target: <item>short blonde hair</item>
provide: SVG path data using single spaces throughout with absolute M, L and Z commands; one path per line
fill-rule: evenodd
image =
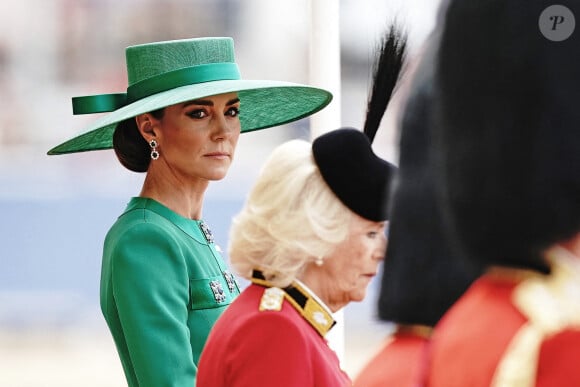
M 312 155 L 311 144 L 303 140 L 291 140 L 277 147 L 270 156 L 263 168 L 241 211 L 234 219 L 230 233 L 229 256 L 232 267 L 240 276 L 250 279 L 253 269 L 259 269 L 275 286 L 286 287 L 298 276 L 309 262 L 328 256 L 338 244 L 347 238 L 352 212 L 337 198 L 324 181 L 315 163 Z

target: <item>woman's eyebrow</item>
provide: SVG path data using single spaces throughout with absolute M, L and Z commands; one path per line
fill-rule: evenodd
M 209 106 L 213 106 L 214 104 L 212 100 L 198 99 L 199 100 L 195 100 L 189 101 L 184 103 L 183 106 L 186 107 L 190 105 L 198 105 Z M 238 98 L 234 98 L 226 103 L 227 106 L 232 105 L 237 103 L 241 100 Z

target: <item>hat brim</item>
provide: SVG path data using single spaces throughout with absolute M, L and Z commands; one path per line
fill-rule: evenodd
M 241 132 L 247 132 L 267 128 L 295 121 L 308 116 L 320 110 L 330 103 L 332 99 L 332 94 L 325 90 L 304 85 L 278 81 L 244 80 L 223 80 L 180 87 L 147 97 L 116 110 L 97 120 L 81 134 L 49 150 L 48 155 L 54 155 L 108 149 L 113 148 L 112 139 L 114 130 L 118 123 L 138 115 L 176 104 L 215 95 L 233 92 L 237 92 L 240 99 L 240 112 Z

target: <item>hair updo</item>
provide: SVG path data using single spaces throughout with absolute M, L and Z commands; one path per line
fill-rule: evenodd
M 116 127 L 113 136 L 113 147 L 117 157 L 122 165 L 128 169 L 135 172 L 146 172 L 151 161 L 150 152 L 150 147 L 148 143 L 143 137 L 138 129 L 135 116 L 120 122 Z M 149 112 L 154 118 L 159 119 L 163 118 L 164 112 L 164 108 Z

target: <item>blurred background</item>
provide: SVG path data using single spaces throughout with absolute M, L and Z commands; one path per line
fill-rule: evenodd
M 0 4 L 0 215 L 0 387 L 126 386 L 121 365 L 99 307 L 99 280 L 102 242 L 105 234 L 131 197 L 139 194 L 143 176 L 123 169 L 110 150 L 63 156 L 46 156 L 46 150 L 81 131 L 95 116 L 73 116 L 70 100 L 72 96 L 124 91 L 127 86 L 124 47 L 145 42 L 205 36 L 233 36 L 242 77 L 309 83 L 310 2 L 318 0 L 76 0 L 3 0 Z M 408 30 L 411 61 L 434 24 L 438 0 L 338 0 L 340 5 L 341 75 L 341 126 L 362 127 L 374 49 L 389 22 L 396 18 Z M 203 215 L 224 251 L 231 219 L 239 209 L 263 161 L 277 144 L 294 137 L 310 138 L 308 118 L 291 125 L 245 134 L 240 139 L 235 162 L 226 179 L 209 186 Z M 353 377 L 389 333 L 389 325 L 375 321 L 375 306 L 378 279 L 374 279 L 365 302 L 348 305 L 344 311 L 345 370 Z M 375 141 L 375 152 L 390 161 L 397 163 L 396 113 L 404 94 L 401 90 L 395 97 Z

